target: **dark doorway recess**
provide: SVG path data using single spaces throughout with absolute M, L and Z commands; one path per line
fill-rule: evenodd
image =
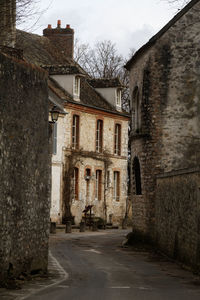
M 141 182 L 141 178 L 140 163 L 138 158 L 136 157 L 135 156 L 133 163 L 133 170 L 135 178 L 135 189 L 136 195 L 141 195 L 142 193 Z

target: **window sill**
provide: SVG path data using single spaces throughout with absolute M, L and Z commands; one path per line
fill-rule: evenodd
M 73 100 L 78 101 L 80 101 L 80 95 L 76 95 L 74 94 L 73 96 Z

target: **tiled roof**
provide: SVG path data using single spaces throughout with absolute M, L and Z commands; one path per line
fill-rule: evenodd
M 28 33 L 23 31 L 17 30 L 16 39 L 16 48 L 23 49 L 24 57 L 27 61 L 40 66 L 40 65 L 63 64 L 70 64 L 70 61 L 59 52 L 57 50 L 51 43 L 48 38 L 34 34 Z
M 49 40 L 48 38 L 41 36 L 24 32 L 17 29 L 17 43 L 16 47 L 21 48 L 23 51 L 25 60 L 29 62 L 40 66 L 49 72 L 49 75 L 70 74 L 76 74 L 85 75 L 81 77 L 80 98 L 80 102 L 73 100 L 73 96 L 71 95 L 65 90 L 53 79 L 49 76 L 48 84 L 50 91 L 65 102 L 66 101 L 72 102 L 78 104 L 84 105 L 109 111 L 114 113 L 118 113 L 115 108 L 115 107 L 108 103 L 95 89 L 97 86 L 110 87 L 121 87 L 122 85 L 118 78 L 114 79 L 97 79 L 91 80 L 87 74 L 75 61 L 67 59 L 63 54 L 59 52 Z M 126 114 L 126 112 L 122 112 L 121 114 Z
M 106 109 L 110 111 L 115 111 L 115 108 L 104 99 L 89 83 L 87 79 L 83 78 L 81 79 L 80 94 L 80 98 L 82 103 L 94 106 L 94 107 Z
M 95 88 L 99 88 L 116 87 L 123 87 L 123 85 L 120 81 L 119 78 L 112 78 L 110 79 L 104 78 L 100 79 L 93 79 L 89 80 L 90 85 Z
M 49 75 L 58 75 L 75 74 L 79 74 L 86 75 L 86 74 L 83 70 L 79 65 L 74 63 L 75 64 L 70 63 L 72 64 L 62 65 L 41 65 L 41 67 L 48 71 Z

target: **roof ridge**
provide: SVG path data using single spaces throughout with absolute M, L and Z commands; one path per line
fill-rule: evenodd
M 181 10 L 160 30 L 153 36 L 150 38 L 148 42 L 138 49 L 132 57 L 126 64 L 124 67 L 125 67 L 128 71 L 133 61 L 142 54 L 145 50 L 153 45 L 166 31 L 170 28 L 184 15 L 197 3 L 200 1 L 200 0 L 192 0 Z

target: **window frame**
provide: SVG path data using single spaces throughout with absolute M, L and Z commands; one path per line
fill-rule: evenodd
M 116 92 L 116 106 L 121 108 L 121 99 L 122 93 L 121 89 L 117 89 Z
M 115 201 L 119 202 L 120 200 L 120 171 L 115 171 L 117 170 L 113 171 L 113 197 Z
M 79 169 L 78 167 L 74 167 L 73 174 L 73 179 L 72 177 L 73 182 L 72 185 L 73 195 L 73 199 L 75 200 L 79 200 Z
M 79 99 L 80 97 L 80 77 L 76 76 L 74 77 L 73 92 L 74 98 Z
M 98 169 L 96 170 L 95 181 L 95 199 L 97 199 L 99 201 L 103 200 L 102 199 L 102 170 Z
M 73 114 L 72 119 L 72 149 L 76 150 L 79 149 L 79 145 L 80 131 L 80 116 L 76 114 Z
M 102 153 L 103 149 L 103 120 L 99 119 L 98 119 L 96 123 L 96 152 L 101 153 Z
M 120 123 L 115 123 L 114 132 L 114 154 L 120 156 L 121 154 L 121 127 L 122 127 Z

